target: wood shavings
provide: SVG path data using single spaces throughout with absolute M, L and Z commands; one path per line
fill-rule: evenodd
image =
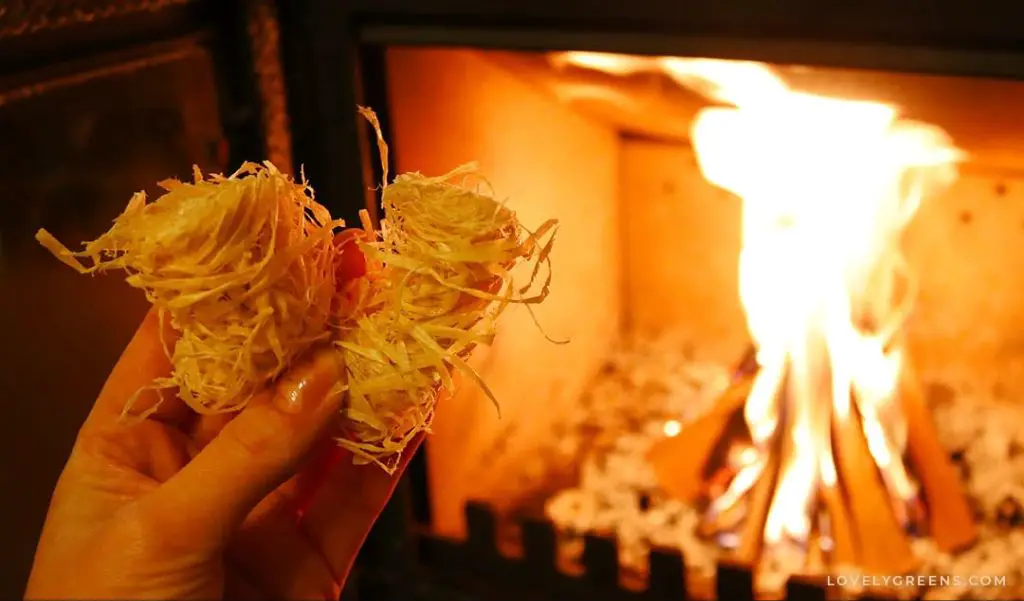
M 480 377 L 465 360 L 476 345 L 492 342 L 497 318 L 511 302 L 530 305 L 542 302 L 548 296 L 551 274 L 549 258 L 557 224 L 553 219 L 541 225 L 535 233 L 525 230 L 513 212 L 471 183 L 483 183 L 475 165 L 465 165 L 439 177 L 426 177 L 418 173 L 400 174 L 392 183 L 387 182 L 387 148 L 375 115 L 367 109 L 360 110 L 375 128 L 384 170 L 382 200 L 386 219 L 379 234 L 361 245 L 366 258 L 380 265 L 365 304 L 363 316 L 343 327 L 335 343 L 344 356 L 349 376 L 349 403 L 344 409 L 346 433 L 337 442 L 354 453 L 358 462 L 375 462 L 391 473 L 399 460 L 401 452 L 416 435 L 429 429 L 439 389 L 453 390 L 453 368 L 472 379 L 497 406 L 497 400 Z M 513 281 L 511 269 L 523 260 L 533 265 L 528 281 L 520 285 Z M 544 264 L 550 267 L 535 292 L 531 292 Z
M 152 389 L 173 389 L 195 412 L 207 414 L 237 411 L 244 407 L 253 395 L 273 380 L 314 343 L 328 338 L 331 300 L 335 292 L 332 234 L 343 222 L 332 220 L 327 210 L 316 202 L 306 182 L 296 182 L 269 163 L 246 163 L 231 176 L 204 176 L 196 167 L 193 182 L 166 181 L 159 184 L 166 192 L 150 204 L 143 192 L 137 193 L 110 229 L 79 252 L 72 252 L 43 229 L 37 233 L 37 240 L 62 261 L 83 274 L 124 269 L 129 284 L 144 291 L 148 299 L 181 335 L 168 353 L 175 368 L 171 377 L 153 381 Z M 124 411 L 131 412 L 130 400 Z
M 547 297 L 551 280 L 550 258 L 558 221 L 549 220 L 531 232 L 519 222 L 514 212 L 488 194 L 475 165 L 465 165 L 437 178 L 409 172 L 387 181 L 387 147 L 373 112 L 359 107 L 376 131 L 384 170 L 382 203 L 387 217 L 377 232 L 363 211 L 363 231 L 349 230 L 335 237 L 344 222 L 332 219 L 305 181 L 296 182 L 269 163 L 247 163 L 231 176 L 203 176 L 196 168 L 194 183 L 163 182 L 166 193 L 150 204 L 143 193 L 136 194 L 110 230 L 75 253 L 40 229 L 36 239 L 65 263 L 82 273 L 121 269 L 181 335 L 168 352 L 174 368 L 171 377 L 155 380 L 149 388 L 175 391 L 197 413 L 237 412 L 316 343 L 332 344 L 346 364 L 347 381 L 337 384 L 349 393 L 343 408 L 337 443 L 352 452 L 356 463 L 375 463 L 392 474 L 405 448 L 418 434 L 429 430 L 439 390 L 454 388 L 453 373 L 460 372 L 485 391 L 497 407 L 497 400 L 466 360 L 473 347 L 492 342 L 498 317 L 509 304 L 535 305 Z M 369 267 L 367 275 L 352 281 L 337 281 L 345 263 L 338 240 L 357 243 Z M 513 281 L 513 267 L 528 263 L 526 282 Z

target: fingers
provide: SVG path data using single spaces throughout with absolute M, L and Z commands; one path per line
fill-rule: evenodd
M 207 445 L 213 441 L 223 428 L 239 414 L 232 412 L 229 413 L 223 413 L 198 416 L 191 425 L 189 432 L 191 442 L 190 451 L 193 457 L 206 448 Z
M 319 490 L 331 475 L 336 465 L 342 461 L 351 461 L 351 454 L 337 444 L 333 437 L 323 440 L 311 456 L 309 462 L 295 479 L 292 494 L 294 517 L 300 521 Z
M 171 375 L 171 363 L 164 346 L 173 347 L 177 334 L 166 319 L 162 324 L 157 309 L 151 308 L 111 372 L 86 422 L 86 427 L 96 427 L 115 423 L 120 419 L 128 401 L 141 390 L 152 384 L 154 379 Z M 185 419 L 190 413 L 185 404 L 178 399 L 172 390 L 144 390 L 132 403 L 132 413 L 156 410 L 151 416 L 164 421 L 174 421 Z
M 88 431 L 78 438 L 73 457 L 80 455 L 102 459 L 107 466 L 111 464 L 125 468 L 146 476 L 158 483 L 167 481 L 177 473 L 188 461 L 187 447 L 188 441 L 185 434 L 175 428 L 150 420 L 145 420 L 128 428 L 120 427 Z
M 340 592 L 339 583 L 318 552 L 295 525 L 291 510 L 291 500 L 278 489 L 262 500 L 246 519 L 242 527 L 231 540 L 227 558 L 272 599 L 313 600 L 338 599 Z
M 298 489 L 298 500 L 302 508 L 299 525 L 329 564 L 338 581 L 344 581 L 370 529 L 392 494 L 405 469 L 423 441 L 424 434 L 420 433 L 405 449 L 395 473 L 390 476 L 375 465 L 353 465 L 351 453 L 323 448 L 317 460 L 317 470 L 307 485 Z M 451 395 L 441 389 L 437 403 L 444 403 Z M 461 383 L 461 378 L 457 372 L 454 379 L 457 388 Z
M 277 385 L 273 394 L 253 402 L 225 426 L 213 440 L 185 467 L 147 500 L 168 530 L 167 535 L 186 544 L 219 547 L 268 493 L 289 478 L 335 418 L 341 402 L 342 371 L 336 352 L 326 349 L 290 372 Z M 211 540 L 210 533 L 217 533 Z
M 258 589 L 252 582 L 252 580 L 247 574 L 243 574 L 240 568 L 231 564 L 227 562 L 224 581 L 224 593 L 223 598 L 235 601 L 269 601 L 270 598 L 266 592 Z
M 353 465 L 350 455 L 334 464 L 312 501 L 305 510 L 299 525 L 327 561 L 337 581 L 342 583 L 347 576 L 355 559 L 373 524 L 391 496 L 398 481 L 422 441 L 423 435 L 419 434 L 403 453 L 401 462 L 393 475 L 388 475 L 376 465 Z
M 359 246 L 359 242 L 366 238 L 366 233 L 361 229 L 349 228 L 336 235 L 334 239 L 334 243 L 337 253 L 334 259 L 335 271 L 336 293 L 332 301 L 332 313 L 345 320 L 353 313 L 368 290 L 365 278 L 369 269 L 366 258 Z
M 338 254 L 335 260 L 335 277 L 339 285 L 349 281 L 366 275 L 368 269 L 366 259 L 358 245 L 365 237 L 365 233 L 362 229 L 349 228 L 337 234 L 333 241 Z

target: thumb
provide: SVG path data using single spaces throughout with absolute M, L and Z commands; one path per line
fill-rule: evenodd
M 168 537 L 193 545 L 197 543 L 220 546 L 264 497 L 290 477 L 324 434 L 336 417 L 342 398 L 343 372 L 338 354 L 330 349 L 318 353 L 307 362 L 289 371 L 276 385 L 270 401 L 258 396 L 235 418 L 186 466 L 157 490 L 150 498 Z

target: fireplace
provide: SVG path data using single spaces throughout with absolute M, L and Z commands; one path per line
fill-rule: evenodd
M 633 600 L 873 597 L 925 594 L 939 597 L 1015 598 L 1024 522 L 1020 341 L 1021 183 L 1021 8 L 948 5 L 924 7 L 859 2 L 825 7 L 796 0 L 744 4 L 609 0 L 581 10 L 562 3 L 381 0 L 86 1 L 16 3 L 0 11 L 0 126 L 6 145 L 9 200 L 0 211 L 0 282 L 37 295 L 4 295 L 4 391 L 40 399 L 35 405 L 15 404 L 17 422 L 37 434 L 32 447 L 8 451 L 26 494 L 12 500 L 11 593 L 22 586 L 46 499 L 87 407 L 144 309 L 138 298 L 111 280 L 95 287 L 45 263 L 28 235 L 40 225 L 82 239 L 97 231 L 131 192 L 196 163 L 217 170 L 257 157 L 305 169 L 322 203 L 354 224 L 360 208 L 374 208 L 377 158 L 355 104 L 370 105 L 381 117 L 395 169 L 438 173 L 477 159 L 494 187 L 529 225 L 553 216 L 562 220 L 551 300 L 537 314 L 545 333 L 571 344 L 548 344 L 524 312 L 510 312 L 494 346 L 473 359 L 504 405 L 502 420 L 470 385 L 440 411 L 433 436 L 416 459 L 368 540 L 344 594 L 349 599 L 568 599 Z M 925 128 L 913 160 L 896 163 L 926 190 L 911 209 L 864 230 L 861 211 L 813 225 L 818 242 L 790 250 L 802 279 L 763 265 L 754 272 L 774 274 L 763 293 L 783 292 L 844 269 L 886 273 L 896 289 L 880 309 L 857 293 L 882 286 L 872 277 L 842 283 L 843 299 L 860 303 L 844 322 L 874 346 L 876 363 L 900 356 L 886 380 L 917 392 L 880 394 L 876 414 L 899 401 L 898 419 L 878 420 L 892 465 L 904 466 L 907 486 L 895 485 L 859 405 L 852 429 L 829 413 L 808 456 L 819 457 L 840 428 L 860 450 L 834 453 L 843 503 L 852 551 L 839 561 L 837 528 L 819 467 L 794 503 L 808 526 L 767 530 L 782 467 L 750 473 L 769 483 L 758 506 L 763 524 L 735 529 L 723 499 L 750 457 L 780 464 L 805 455 L 752 444 L 756 427 L 772 421 L 792 440 L 794 392 L 775 392 L 770 420 L 749 418 L 750 390 L 772 363 L 771 346 L 792 366 L 794 339 L 773 347 L 749 318 L 765 302 L 749 298 L 740 276 L 744 249 L 759 248 L 744 225 L 752 202 L 765 191 L 718 178 L 693 124 L 708 108 L 737 106 L 722 73 L 693 73 L 693 58 L 752 62 L 796 91 L 884 104 Z M 770 191 L 827 174 L 846 183 L 820 195 L 831 202 L 863 188 L 868 175 L 838 169 L 836 140 L 862 139 L 877 122 L 814 138 L 833 125 L 853 125 L 857 111 L 821 121 L 807 132 L 797 161 L 784 151 L 797 131 L 777 127 L 747 162 L 791 169 Z M 883 252 L 836 256 L 843 223 L 878 237 Z M 935 530 L 937 489 L 945 512 L 962 522 L 948 534 Z M 842 395 L 818 390 L 809 398 L 838 414 Z M 758 553 L 738 554 L 732 538 L 747 531 Z M 831 258 L 830 268 L 807 272 L 814 249 Z M 878 580 L 907 573 L 923 577 L 921 587 Z M 865 559 L 861 539 L 888 554 Z M 811 332 L 807 306 L 791 316 Z M 724 406 L 722 427 L 701 427 Z M 894 189 L 904 209 L 908 193 L 901 177 Z M 811 123 L 789 109 L 789 128 Z M 912 420 L 927 439 L 909 443 Z M 793 298 L 819 299 L 825 286 Z M 764 114 L 764 87 L 752 107 Z M 861 146 L 861 163 L 878 148 Z M 809 137 L 823 152 L 806 152 Z M 734 161 L 723 172 L 744 173 Z
M 524 312 L 509 315 L 493 348 L 478 353 L 474 363 L 504 403 L 500 421 L 471 386 L 439 411 L 433 434 L 363 553 L 356 594 L 375 597 L 480 598 L 721 599 L 915 596 L 1003 598 L 1017 596 L 1016 550 L 1023 541 L 1016 424 L 1021 354 L 1016 349 L 1018 244 L 1024 216 L 1014 200 L 1019 168 L 1017 105 L 1024 94 L 999 25 L 979 16 L 848 13 L 720 13 L 707 5 L 685 15 L 661 2 L 643 11 L 616 4 L 579 17 L 536 3 L 516 10 L 445 4 L 421 9 L 394 5 L 353 10 L 334 58 L 356 66 L 349 96 L 381 112 L 398 171 L 440 172 L 477 159 L 495 189 L 529 224 L 553 215 L 561 220 L 552 299 L 537 314 L 545 333 L 572 343 L 551 347 Z M 334 129 L 348 138 L 346 169 L 363 169 L 360 194 L 378 175 L 360 123 Z M 302 68 L 311 91 L 328 67 L 322 62 Z M 300 23 L 297 10 L 293 27 L 325 27 L 331 17 Z

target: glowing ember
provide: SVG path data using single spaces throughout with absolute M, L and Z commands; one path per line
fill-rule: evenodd
M 961 153 L 939 127 L 900 119 L 894 106 L 821 96 L 790 89 L 771 69 L 759 63 L 680 58 L 636 59 L 615 68 L 608 54 L 594 60 L 573 52 L 560 60 L 613 73 L 654 69 L 726 106 L 705 107 L 692 124 L 691 139 L 705 179 L 743 200 L 742 247 L 739 266 L 740 295 L 760 370 L 740 388 L 727 395 L 719 411 L 692 428 L 665 423 L 665 435 L 686 441 L 686 446 L 652 452 L 652 461 L 666 489 L 683 498 L 707 503 L 707 528 L 723 546 L 737 549 L 746 560 L 758 555 L 762 544 L 791 546 L 835 556 L 832 561 L 854 561 L 869 569 L 905 569 L 912 555 L 902 534 L 883 530 L 929 530 L 922 507 L 959 518 L 967 511 L 961 498 L 942 507 L 934 491 L 949 478 L 943 457 L 934 458 L 932 425 L 908 394 L 902 327 L 913 300 L 914 286 L 900 254 L 900 236 L 923 198 L 953 183 Z M 973 524 L 943 537 L 952 547 L 973 539 Z M 729 435 L 731 410 L 742 411 L 743 435 Z M 937 491 L 959 498 L 959 491 Z
M 682 424 L 678 421 L 674 420 L 666 421 L 663 427 L 663 431 L 666 436 L 672 437 L 678 435 L 682 430 Z

